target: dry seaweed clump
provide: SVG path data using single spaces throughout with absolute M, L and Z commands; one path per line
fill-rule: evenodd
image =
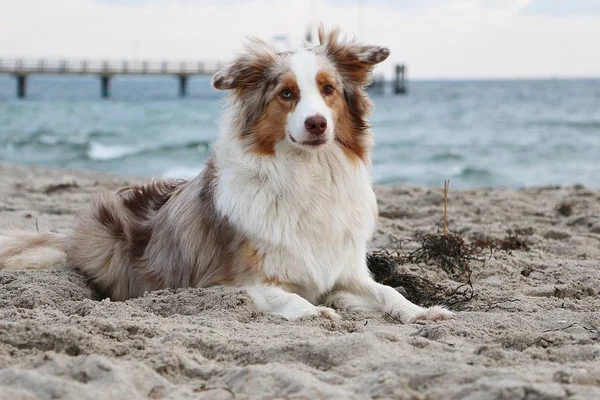
M 453 233 L 416 235 L 414 239 L 397 242 L 395 251 L 378 250 L 367 255 L 367 264 L 375 280 L 380 283 L 394 287 L 402 287 L 406 292 L 406 297 L 413 302 L 426 306 L 441 304 L 456 309 L 474 298 L 475 294 L 471 280 L 472 269 L 471 265 L 474 261 L 485 265 L 485 258 L 481 253 L 489 248 L 491 256 L 495 250 L 509 251 L 514 250 L 529 250 L 529 241 L 518 233 L 508 229 L 506 237 L 500 239 L 488 238 L 473 238 L 469 244 L 460 236 Z M 446 272 L 451 279 L 462 283 L 454 288 L 448 289 L 427 279 L 414 274 L 400 273 L 398 266 L 404 264 L 423 264 L 437 266 Z M 402 250 L 402 245 L 409 242 L 417 243 L 419 247 L 407 253 Z
M 406 257 L 407 263 L 420 264 L 434 264 L 440 267 L 453 279 L 462 282 L 469 282 L 471 273 L 470 262 L 474 260 L 478 260 L 476 253 L 471 246 L 467 245 L 462 237 L 456 234 L 439 235 L 439 234 L 416 235 L 415 240 L 421 246 L 409 253 Z
M 392 253 L 385 250 L 376 251 L 367 255 L 368 266 L 376 281 L 393 287 L 402 287 L 406 292 L 406 296 L 413 302 L 427 306 L 438 304 L 456 307 L 469 301 L 475 296 L 471 280 L 472 269 L 470 264 L 475 261 L 485 265 L 485 258 L 481 256 L 484 250 L 489 249 L 492 256 L 495 249 L 507 251 L 516 250 L 529 250 L 529 242 L 522 235 L 531 234 L 531 228 L 511 230 L 507 231 L 508 235 L 503 239 L 481 238 L 473 238 L 469 244 L 460 235 L 450 232 L 448 228 L 448 212 L 449 180 L 444 181 L 443 195 L 444 205 L 442 222 L 443 234 L 418 234 L 412 239 L 401 241 L 396 241 L 396 248 Z M 419 265 L 423 264 L 438 266 L 453 280 L 462 284 L 449 291 L 427 279 L 413 274 L 403 274 L 399 272 L 398 266 L 406 263 Z M 402 249 L 402 245 L 409 242 L 418 244 L 416 249 L 406 253 Z
M 458 286 L 454 288 L 448 289 L 429 280 L 414 274 L 408 274 L 400 273 L 398 268 L 399 264 L 406 262 L 406 256 L 401 255 L 397 252 L 391 253 L 385 250 L 380 250 L 367 254 L 367 264 L 375 280 L 378 282 L 395 288 L 402 287 L 406 293 L 406 297 L 411 301 L 424 306 L 443 305 L 456 309 L 461 305 L 471 300 L 474 296 L 473 288 L 470 282 Z
M 529 251 L 530 242 L 516 231 L 509 230 L 507 232 L 507 236 L 503 238 L 472 238 L 472 247 L 476 250 L 483 251 L 481 250 L 489 249 L 492 254 L 494 250 L 512 251 L 513 250 L 522 250 Z
M 567 217 L 573 215 L 573 211 L 574 206 L 573 203 L 569 202 L 563 202 L 558 205 L 557 204 L 556 211 L 561 215 Z

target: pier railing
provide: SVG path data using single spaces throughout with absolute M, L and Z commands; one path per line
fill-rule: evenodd
M 40 59 L 36 60 L 28 59 L 12 59 L 2 58 L 0 62 L 0 73 L 5 73 L 17 75 L 22 74 L 26 75 L 33 74 L 74 74 L 113 75 L 212 75 L 218 70 L 221 64 L 217 62 L 193 61 L 137 61 L 125 60 L 121 61 L 109 60 L 90 60 Z
M 71 60 L 61 59 L 57 60 L 43 59 L 32 60 L 19 58 L 15 59 L 0 58 L 0 74 L 10 74 L 16 77 L 17 85 L 17 97 L 22 98 L 26 97 L 27 87 L 27 76 L 34 74 L 85 75 L 95 75 L 100 77 L 102 97 L 109 97 L 111 77 L 118 75 L 169 75 L 178 78 L 180 96 L 186 96 L 188 77 L 198 75 L 211 75 L 218 71 L 221 66 L 219 62 L 191 61 L 151 61 L 125 60 L 121 61 L 101 60 Z

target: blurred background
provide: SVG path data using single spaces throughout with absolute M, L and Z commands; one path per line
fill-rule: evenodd
M 374 155 L 373 179 L 380 184 L 403 183 L 440 186 L 446 178 L 456 187 L 553 185 L 578 183 L 600 188 L 600 0 L 290 0 L 286 1 L 182 0 L 0 0 L 0 161 L 135 175 L 190 177 L 199 172 L 216 137 L 223 94 L 210 88 L 210 73 L 233 56 L 247 36 L 257 36 L 282 48 L 290 47 L 314 31 L 314 20 L 338 27 L 365 42 L 389 47 L 393 54 L 375 70 L 376 85 L 370 89 L 376 108 L 371 119 L 377 143 Z M 396 94 L 398 65 L 406 67 L 405 94 Z

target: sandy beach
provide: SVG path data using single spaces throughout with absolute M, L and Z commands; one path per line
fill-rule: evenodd
M 514 189 L 476 189 L 461 191 L 451 189 L 449 200 L 449 228 L 469 242 L 478 238 L 505 238 L 509 229 L 528 243 L 528 249 L 481 251 L 481 262 L 471 263 L 474 298 L 458 307 L 456 320 L 402 325 L 380 315 L 341 312 L 342 320 L 308 319 L 289 321 L 260 312 L 244 292 L 230 288 L 163 290 L 120 303 L 98 298 L 82 276 L 63 265 L 46 270 L 0 271 L 0 399 L 214 399 L 303 398 L 362 399 L 599 399 L 600 391 L 600 191 L 579 186 Z M 142 180 L 138 178 L 0 164 L 0 228 L 68 232 L 76 212 L 99 190 L 115 190 Z M 381 220 L 371 248 L 393 250 L 397 240 L 411 239 L 416 234 L 439 233 L 443 207 L 442 188 L 395 186 L 377 188 Z M 458 284 L 436 265 L 409 264 L 400 266 L 401 271 L 417 274 L 450 289 Z

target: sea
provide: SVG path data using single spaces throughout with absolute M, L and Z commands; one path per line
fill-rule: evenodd
M 515 187 L 580 184 L 596 188 L 600 187 L 600 79 L 555 80 L 532 80 L 409 81 L 407 95 L 393 95 L 390 84 L 383 92 L 371 92 L 375 107 L 371 120 L 376 142 L 372 170 L 374 182 L 382 185 L 403 183 L 439 187 L 448 178 L 454 188 L 489 187 Z M 157 177 L 192 177 L 200 171 L 218 134 L 218 121 L 224 102 L 224 93 L 211 89 L 209 77 L 195 77 L 189 81 L 187 98 L 178 97 L 178 82 L 172 77 L 116 77 L 111 80 L 111 98 L 101 99 L 99 78 L 89 76 L 31 76 L 28 80 L 28 97 L 23 100 L 17 99 L 15 78 L 0 74 L 0 162 L 32 164 L 43 166 Z

